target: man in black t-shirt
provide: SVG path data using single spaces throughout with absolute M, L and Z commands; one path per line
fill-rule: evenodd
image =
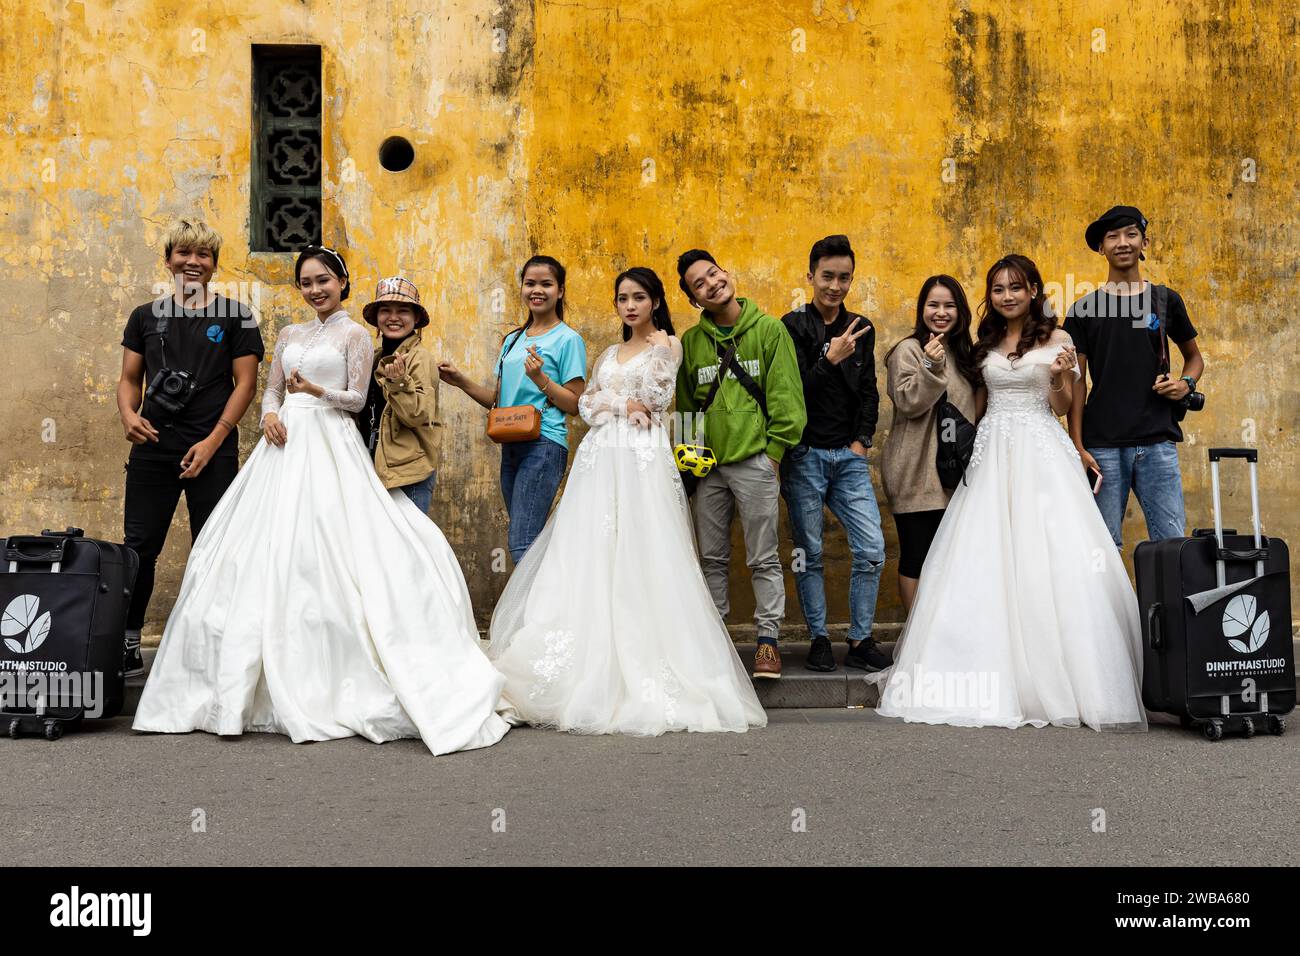
M 1169 289 L 1162 331 L 1152 285 L 1142 279 L 1139 265 L 1149 244 L 1146 218 L 1133 206 L 1115 206 L 1088 227 L 1085 236 L 1089 247 L 1105 256 L 1109 266 L 1106 284 L 1071 305 L 1064 327 L 1076 346 L 1080 370 L 1069 415 L 1069 431 L 1086 468 L 1101 474 L 1096 502 L 1118 548 L 1122 546 L 1122 526 L 1130 491 L 1136 492 L 1152 541 L 1185 535 L 1185 516 L 1177 444 L 1184 438 L 1175 412 L 1203 375 L 1204 363 L 1182 297 Z M 1181 379 L 1170 376 L 1169 342 L 1176 344 L 1183 358 Z M 1091 372 L 1091 394 L 1087 389 L 1087 373 Z
M 140 633 L 154 584 L 155 566 L 181 493 L 185 493 L 192 542 L 237 473 L 237 426 L 252 400 L 264 348 L 255 318 L 248 306 L 213 293 L 208 286 L 217 264 L 221 242 L 219 235 L 203 223 L 180 221 L 169 230 L 164 243 L 164 261 L 173 278 L 174 292 L 132 310 L 123 335 L 123 367 L 117 390 L 118 409 L 127 438 L 133 445 L 128 462 L 124 506 L 124 539 L 140 556 L 140 568 L 126 623 L 126 674 L 141 673 Z M 189 375 L 190 386 L 174 376 L 164 385 L 163 369 Z
M 782 317 L 793 341 L 802 379 L 807 417 L 800 444 L 786 452 L 781 465 L 781 490 L 787 504 L 795 547 L 804 553 L 794 564 L 798 597 L 812 640 L 806 668 L 822 672 L 836 670 L 827 629 L 822 547 L 824 511 L 828 507 L 845 529 L 852 557 L 849 593 L 850 619 L 846 665 L 870 671 L 882 670 L 892 662 L 871 637 L 885 550 L 879 512 L 871 480 L 868 457 L 878 417 L 879 397 L 874 364 L 875 329 L 867 318 L 848 311 L 844 304 L 855 271 L 855 257 L 847 236 L 837 235 L 820 239 L 810 250 L 808 279 L 814 289 L 814 301 Z

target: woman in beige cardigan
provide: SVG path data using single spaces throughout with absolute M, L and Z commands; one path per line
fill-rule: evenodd
M 906 611 L 911 611 L 923 563 L 952 493 L 942 488 L 936 466 L 938 404 L 943 395 L 973 424 L 983 415 L 987 394 L 973 360 L 970 333 L 971 311 L 961 284 L 949 275 L 928 277 L 919 292 L 914 332 L 887 352 L 888 394 L 893 404 L 893 421 L 882 451 L 881 471 L 884 490 L 890 502 L 900 544 L 899 589 Z

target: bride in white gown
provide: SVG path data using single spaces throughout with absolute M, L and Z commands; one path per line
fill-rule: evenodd
M 989 271 L 977 352 L 988 350 L 982 366 L 989 397 L 964 480 L 951 499 L 923 567 L 918 594 L 895 654 L 895 667 L 876 676 L 882 689 L 878 713 L 911 721 L 969 726 L 1089 726 L 1095 729 L 1145 730 L 1146 720 L 1141 698 L 1141 631 L 1136 598 L 1123 564 L 1095 504 L 1077 452 L 1056 417 L 1068 409 L 1072 382 L 1079 374 L 1070 337 L 1042 315 L 1042 282 L 1031 260 L 1009 255 Z
M 480 648 L 467 589 L 457 559 L 440 531 L 400 490 L 384 490 L 350 414 L 363 406 L 374 357 L 370 335 L 339 307 L 347 271 L 340 257 L 307 251 L 298 261 L 299 286 L 318 318 L 280 331 L 263 403 L 264 436 L 221 500 L 195 542 L 133 725 L 136 730 L 173 733 L 200 730 L 229 736 L 251 731 L 281 733 L 300 743 L 359 735 L 375 742 L 419 736 L 434 754 L 490 746 L 510 727 L 497 712 L 502 680 Z
M 597 361 L 578 411 L 591 428 L 580 445 L 561 502 L 507 584 L 491 621 L 489 654 L 507 680 L 504 697 L 526 722 L 577 733 L 655 735 L 668 731 L 742 731 L 765 725 L 767 719 L 699 570 L 686 500 L 662 418 L 671 400 L 682 353 L 669 321 L 662 283 L 650 269 L 633 268 L 615 280 L 616 305 L 624 325 L 624 344 L 608 348 Z

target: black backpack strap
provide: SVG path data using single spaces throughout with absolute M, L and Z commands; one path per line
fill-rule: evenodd
M 1161 364 L 1160 371 L 1166 375 L 1170 373 L 1170 360 L 1168 344 L 1167 323 L 1168 287 L 1163 285 L 1153 285 L 1154 308 L 1158 323 L 1161 346 L 1161 353 L 1160 358 Z
M 765 419 L 769 417 L 764 392 L 735 357 L 739 336 L 735 336 L 731 347 L 724 357 L 720 345 L 716 346 L 722 359 L 719 367 L 718 382 L 729 367 L 733 374 L 759 406 Z
M 720 387 L 727 366 L 733 359 L 738 344 L 733 340 L 732 344 L 722 357 L 717 374 L 703 402 L 698 410 L 698 414 L 704 414 L 711 405 L 715 398 Z

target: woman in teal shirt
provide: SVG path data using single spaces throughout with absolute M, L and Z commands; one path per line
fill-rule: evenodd
M 505 335 L 496 363 L 500 378 L 500 407 L 530 404 L 542 410 L 541 436 L 533 441 L 502 443 L 501 488 L 509 516 L 508 546 L 517 564 L 543 528 L 553 500 L 563 478 L 567 459 L 567 428 L 564 416 L 577 413 L 578 400 L 585 388 L 586 346 L 580 335 L 563 321 L 566 269 L 551 256 L 538 255 L 527 260 L 521 272 L 522 296 L 530 315 L 523 326 Z M 496 401 L 495 387 L 474 382 L 448 362 L 441 362 L 439 368 L 441 380 L 459 388 L 487 409 Z

